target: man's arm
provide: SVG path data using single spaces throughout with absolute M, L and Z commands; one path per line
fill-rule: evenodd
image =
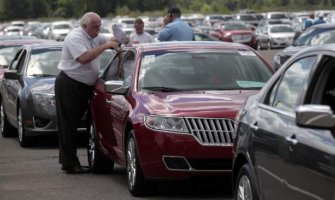
M 85 64 L 90 62 L 92 61 L 100 55 L 103 51 L 107 49 L 112 48 L 116 49 L 119 48 L 119 43 L 114 41 L 107 41 L 107 42 L 95 48 L 90 49 L 85 52 L 77 58 L 77 61 L 81 63 L 81 64 Z

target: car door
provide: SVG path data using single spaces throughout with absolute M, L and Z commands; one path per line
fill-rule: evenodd
M 4 108 L 9 121 L 12 123 L 10 124 L 16 125 L 17 123 L 17 101 L 18 95 L 19 93 L 22 88 L 23 80 L 22 82 L 22 77 L 24 73 L 25 57 L 26 59 L 27 52 L 26 50 L 22 50 L 17 53 L 12 62 L 9 68 L 9 71 L 14 72 L 21 75 L 19 76 L 22 76 L 18 79 L 8 79 L 4 78 L 3 83 L 3 89 L 2 91 L 4 99 Z
M 104 84 L 106 80 L 114 79 L 117 73 L 117 69 L 120 64 L 123 53 L 116 54 L 107 67 L 103 75 L 100 77 L 95 85 L 95 88 L 93 93 L 93 97 L 91 100 L 92 109 L 92 113 L 95 124 L 99 137 L 102 146 L 107 149 L 110 154 L 115 158 L 117 153 L 113 150 L 116 145 L 116 140 L 114 131 L 112 125 L 111 121 L 112 121 L 110 113 L 113 110 L 110 110 L 110 101 L 111 95 L 105 92 Z
M 289 124 L 294 118 L 295 108 L 297 104 L 299 96 L 303 88 L 311 68 L 317 60 L 316 56 L 299 59 L 291 64 L 274 84 L 271 89 L 266 95 L 264 102 L 260 102 L 258 106 L 260 112 L 256 122 L 252 125 L 254 130 L 254 151 L 256 170 L 260 181 L 259 182 L 261 193 L 264 199 L 269 199 L 273 200 L 280 199 L 289 199 L 287 195 L 288 179 L 292 175 L 289 170 L 286 160 L 289 155 L 290 147 L 287 141 L 292 135 L 292 130 L 289 129 Z
M 124 137 L 127 119 L 130 111 L 132 109 L 130 104 L 127 99 L 129 95 L 114 94 L 106 96 L 106 101 L 109 102 L 107 106 L 110 111 L 107 113 L 110 120 L 113 131 L 115 135 L 115 145 L 114 149 L 117 155 L 120 160 L 124 160 L 124 143 L 125 139 Z M 121 59 L 120 64 L 117 71 L 117 76 L 110 79 L 104 81 L 113 80 L 119 80 L 123 81 L 126 86 L 130 87 L 131 85 L 135 63 L 135 53 L 129 50 L 123 53 L 120 59 Z
M 288 154 L 285 160 L 287 173 L 287 195 L 292 199 L 335 199 L 335 136 L 334 131 L 311 128 L 305 128 L 297 126 L 295 118 L 289 121 L 288 128 L 290 135 L 286 139 L 289 146 Z M 324 56 L 317 67 L 317 69 L 307 88 L 310 93 L 306 92 L 302 99 L 300 100 L 301 104 L 329 105 L 335 114 L 335 57 L 331 56 Z

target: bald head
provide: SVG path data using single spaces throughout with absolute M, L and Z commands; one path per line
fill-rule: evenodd
M 96 22 L 98 21 L 100 22 L 101 20 L 99 15 L 93 12 L 88 12 L 84 14 L 80 20 L 80 24 L 82 28 L 83 26 L 83 28 L 88 25 L 92 22 Z
M 80 26 L 93 38 L 94 38 L 99 34 L 100 30 L 101 23 L 101 19 L 99 15 L 93 12 L 87 12 L 89 13 L 85 13 L 80 20 Z

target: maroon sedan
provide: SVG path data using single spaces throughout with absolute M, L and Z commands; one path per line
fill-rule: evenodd
M 241 22 L 226 22 L 224 23 L 216 24 L 213 31 L 210 32 L 211 35 L 223 41 L 230 42 L 241 43 L 249 46 L 255 49 L 257 45 L 256 40 L 256 36 L 253 29 L 252 28 L 245 24 Z
M 179 179 L 197 176 L 230 176 L 232 169 L 232 136 L 234 128 L 234 117 L 247 97 L 257 92 L 272 75 L 273 71 L 252 49 L 243 45 L 223 42 L 166 42 L 168 43 L 145 44 L 126 47 L 113 58 L 95 85 L 94 95 L 91 100 L 91 108 L 92 120 L 90 128 L 90 139 L 88 151 L 89 166 L 95 172 L 107 172 L 113 170 L 114 162 L 127 167 L 128 186 L 131 193 L 136 196 L 148 192 L 151 188 L 152 179 Z

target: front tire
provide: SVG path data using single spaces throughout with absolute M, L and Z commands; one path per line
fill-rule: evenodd
M 255 179 L 253 175 L 252 176 L 252 171 L 250 165 L 247 163 L 243 165 L 239 171 L 237 178 L 235 189 L 235 195 L 234 199 L 239 200 L 257 200 L 259 199 L 257 193 Z
M 27 137 L 26 134 L 26 133 L 23 121 L 22 112 L 21 107 L 19 107 L 17 116 L 18 128 L 18 140 L 21 147 L 26 147 L 31 146 L 32 142 L 31 138 Z
M 4 108 L 3 102 L 1 99 L 0 108 L 0 131 L 3 137 L 11 137 L 16 135 L 16 133 L 13 127 L 11 126 L 6 118 L 6 116 Z
M 87 149 L 88 161 L 89 166 L 92 172 L 97 174 L 102 173 L 110 173 L 113 171 L 114 167 L 114 161 L 108 159 L 104 156 L 99 147 L 99 145 L 96 128 L 94 122 L 92 121 L 89 128 L 89 141 Z
M 131 194 L 135 196 L 139 196 L 147 194 L 152 192 L 153 190 L 151 183 L 145 179 L 140 165 L 137 147 L 134 137 L 134 133 L 132 129 L 129 134 L 127 141 L 126 158 L 126 163 L 127 177 L 128 187 Z

